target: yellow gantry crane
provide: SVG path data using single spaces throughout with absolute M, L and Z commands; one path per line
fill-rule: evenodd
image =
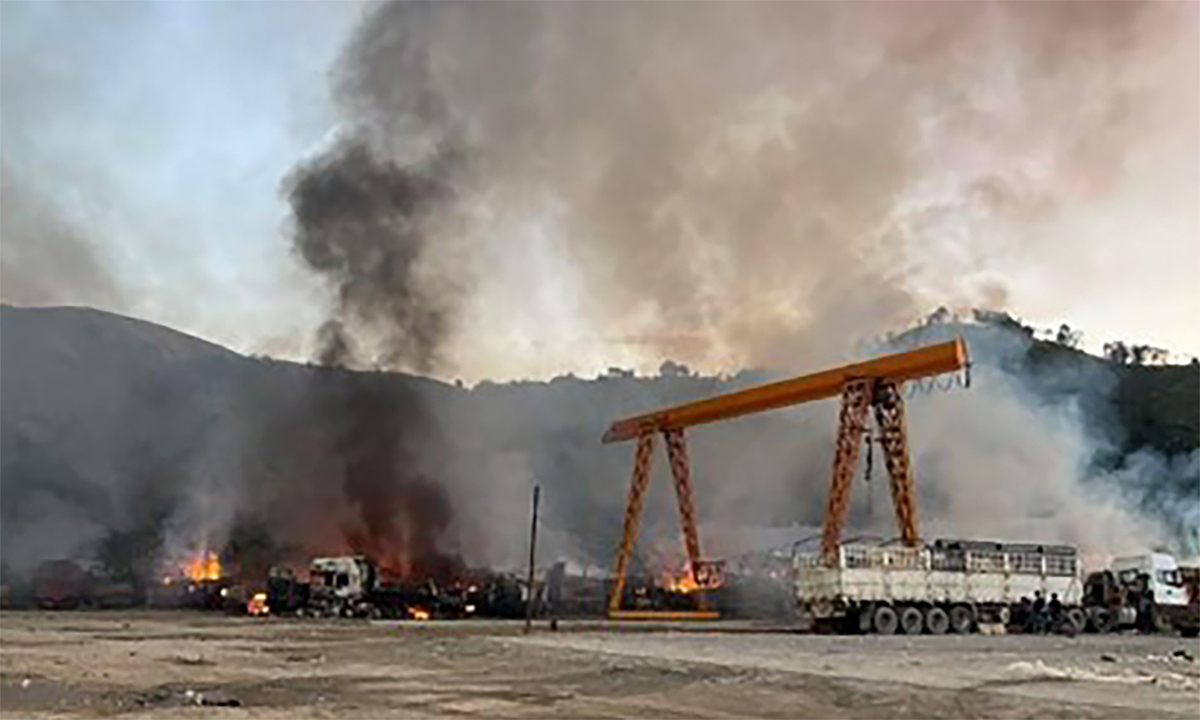
M 642 614 L 620 611 L 626 572 L 636 537 L 647 489 L 656 434 L 663 434 L 674 482 L 690 572 L 699 588 L 714 588 L 720 581 L 720 565 L 702 560 L 684 431 L 689 427 L 823 399 L 842 396 L 832 480 L 823 523 L 822 551 L 827 563 L 836 561 L 843 520 L 848 504 L 851 479 L 857 465 L 862 436 L 872 407 L 880 434 L 901 541 L 911 547 L 918 542 L 916 512 L 904 414 L 904 383 L 951 372 L 968 367 L 967 347 L 961 338 L 942 343 L 660 410 L 614 422 L 601 439 L 606 444 L 637 439 L 632 476 L 613 584 L 608 601 L 609 617 L 634 617 Z

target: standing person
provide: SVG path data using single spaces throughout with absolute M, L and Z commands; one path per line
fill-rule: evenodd
M 1039 634 L 1043 633 L 1045 629 L 1045 599 L 1041 590 L 1036 590 L 1032 609 L 1033 613 L 1033 619 L 1034 631 Z
M 1032 604 L 1027 596 L 1022 596 L 1018 608 L 1018 614 L 1014 624 L 1021 629 L 1022 632 L 1029 633 L 1033 631 L 1033 621 Z
M 1050 601 L 1048 605 L 1049 617 L 1049 623 L 1050 627 L 1057 630 L 1061 627 L 1063 606 L 1056 592 L 1052 593 Z
M 1154 612 L 1154 595 L 1148 575 L 1143 574 L 1139 578 L 1137 605 L 1137 623 L 1140 631 L 1145 634 L 1151 634 L 1155 633 Z

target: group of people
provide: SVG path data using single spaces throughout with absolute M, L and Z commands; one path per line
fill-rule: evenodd
M 1057 593 L 1052 593 L 1048 602 L 1042 591 L 1037 590 L 1032 601 L 1027 597 L 1022 597 L 1013 619 L 1013 624 L 1024 632 L 1037 634 L 1056 633 L 1066 633 L 1070 634 L 1083 629 L 1068 622 L 1064 607 Z M 1136 613 L 1136 628 L 1142 633 L 1151 634 L 1156 631 L 1154 593 L 1148 576 L 1143 574 L 1138 577 L 1136 581 L 1123 588 L 1118 603 L 1123 606 L 1135 608 Z
M 1022 596 L 1014 623 L 1026 633 L 1043 634 L 1050 632 L 1058 632 L 1064 630 L 1064 609 L 1057 593 L 1052 593 L 1048 603 L 1042 591 L 1038 589 L 1032 602 L 1027 596 Z

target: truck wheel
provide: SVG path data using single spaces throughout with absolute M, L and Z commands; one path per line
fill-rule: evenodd
M 887 605 L 880 605 L 875 607 L 872 616 L 872 624 L 876 633 L 883 635 L 891 635 L 895 633 L 899 624 L 899 619 L 895 610 L 891 607 Z
M 1087 621 L 1086 615 L 1082 609 L 1078 608 L 1069 608 L 1065 614 L 1065 624 L 1073 634 L 1079 634 L 1083 632 L 1086 627 Z
M 967 634 L 972 631 L 974 624 L 974 614 L 969 606 L 963 605 L 956 605 L 951 608 L 949 615 L 949 621 L 950 629 L 956 634 Z
M 1174 629 L 1169 617 L 1163 612 L 1156 608 L 1151 610 L 1151 620 L 1155 633 L 1166 634 L 1171 633 Z
M 947 631 L 949 627 L 949 617 L 945 611 L 939 607 L 931 606 L 925 612 L 924 620 L 926 629 L 932 635 L 944 635 Z
M 1182 637 L 1187 638 L 1195 638 L 1200 636 L 1200 628 L 1191 627 L 1181 630 Z
M 904 633 L 908 635 L 916 635 L 921 634 L 923 627 L 923 617 L 921 612 L 918 608 L 909 606 L 902 609 L 900 616 L 900 625 Z

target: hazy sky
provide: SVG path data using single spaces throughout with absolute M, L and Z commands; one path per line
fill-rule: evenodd
M 105 306 L 195 333 L 246 352 L 267 349 L 280 337 L 281 349 L 307 334 L 320 316 L 315 283 L 292 264 L 284 235 L 287 209 L 280 193 L 281 177 L 333 127 L 329 104 L 328 69 L 362 9 L 356 3 L 284 2 L 3 2 L 0 36 L 2 55 L 2 145 L 4 165 L 24 191 L 52 204 L 86 244 L 95 248 L 120 287 L 119 298 L 72 297 L 70 274 L 48 301 L 65 300 Z M 15 251 L 7 236 L 3 248 L 7 261 Z
M 291 257 L 281 180 L 299 159 L 316 151 L 337 127 L 328 71 L 365 8 L 352 2 L 3 2 L 0 6 L 0 143 L 4 166 L 3 299 L 24 304 L 88 304 L 159 322 L 244 351 L 299 357 L 311 352 L 311 335 L 328 308 L 328 290 Z M 964 233 L 998 232 L 964 217 L 940 217 L 925 228 L 923 271 L 912 279 L 924 298 L 937 298 L 946 277 L 963 269 L 1003 280 L 1005 309 L 1039 326 L 1068 322 L 1081 329 L 1093 350 L 1110 338 L 1145 342 L 1200 356 L 1200 87 L 1199 13 L 1194 3 L 1142 75 L 1129 81 L 1160 87 L 1154 133 L 1135 141 L 1106 192 L 1072 200 L 1050 221 L 1023 228 L 1014 243 L 998 235 L 985 259 L 963 256 L 955 239 Z M 591 326 L 576 309 L 587 289 L 557 248 L 553 213 L 506 219 L 496 232 L 522 244 L 521 271 L 505 275 L 509 253 L 496 254 L 496 275 L 477 289 L 460 337 L 451 344 L 455 369 L 465 378 L 591 373 L 616 363 L 656 367 L 662 356 L 612 339 L 610 327 Z M 1003 155 L 970 140 L 940 151 L 941 162 L 959 171 Z M 946 304 L 962 300 L 947 289 Z M 1024 168 L 1036 177 L 1036 162 Z

